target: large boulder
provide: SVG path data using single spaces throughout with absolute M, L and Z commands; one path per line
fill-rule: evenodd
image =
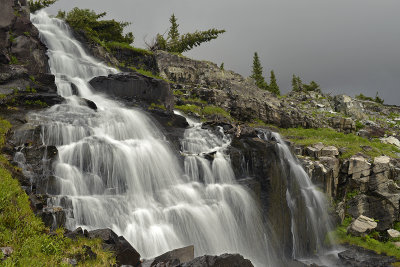
M 383 254 L 379 254 L 374 251 L 363 248 L 361 247 L 351 246 L 346 248 L 346 250 L 339 253 L 338 255 L 342 266 L 363 267 L 388 266 L 392 266 L 393 263 L 397 262 L 396 258 L 392 256 L 387 256 Z
M 168 83 L 163 80 L 153 78 L 137 73 L 121 73 L 119 74 L 111 74 L 106 77 L 102 76 L 93 78 L 90 82 L 91 86 L 98 92 L 103 93 L 109 96 L 116 97 L 128 101 L 143 101 L 150 105 L 152 104 L 163 105 L 167 110 L 172 111 L 174 106 L 174 99 L 172 91 Z
M 176 249 L 165 253 L 151 260 L 146 260 L 148 261 L 143 262 L 142 267 L 146 267 L 171 266 L 179 266 L 184 263 L 192 261 L 194 258 L 194 246 L 188 246 L 182 248 Z
M 350 234 L 357 236 L 363 236 L 367 234 L 376 228 L 378 224 L 372 219 L 368 217 L 361 215 L 358 218 L 351 223 L 347 230 Z
M 246 259 L 242 256 L 238 254 L 223 254 L 219 256 L 213 256 L 207 255 L 195 258 L 195 259 L 189 262 L 182 264 L 181 267 L 253 267 L 253 265 L 250 260 Z
M 119 265 L 131 265 L 135 267 L 140 265 L 140 255 L 131 245 L 125 238 L 116 234 L 110 229 L 100 229 L 94 230 L 88 233 L 89 238 L 100 238 L 103 242 L 103 248 L 106 250 L 112 251 L 115 253 L 118 266 Z

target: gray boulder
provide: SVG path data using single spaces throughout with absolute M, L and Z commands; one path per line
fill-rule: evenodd
M 130 102 L 135 101 L 144 101 L 149 105 L 153 103 L 164 106 L 167 110 L 172 111 L 174 106 L 174 99 L 172 91 L 168 83 L 163 80 L 153 78 L 137 73 L 121 73 L 119 74 L 111 74 L 106 77 L 104 76 L 96 77 L 91 80 L 90 85 L 98 92 Z
M 195 258 L 195 259 L 187 263 L 182 264 L 181 267 L 253 267 L 253 265 L 250 260 L 246 259 L 242 256 L 238 254 L 223 254 L 219 256 L 211 256 L 207 255 Z
M 347 230 L 348 232 L 349 233 L 355 236 L 363 236 L 367 234 L 376 228 L 378 224 L 372 219 L 361 214 L 358 218 L 351 223 Z

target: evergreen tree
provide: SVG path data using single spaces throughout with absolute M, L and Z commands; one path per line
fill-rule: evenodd
M 266 83 L 262 73 L 263 72 L 263 68 L 261 65 L 258 54 L 259 53 L 255 52 L 253 58 L 252 74 L 250 77 L 254 79 L 256 83 L 257 86 L 262 89 L 267 89 L 268 87 L 267 83 Z
M 298 92 L 302 91 L 303 87 L 302 82 L 299 76 L 297 76 L 293 74 L 292 79 L 292 90 L 296 92 Z
M 276 80 L 275 74 L 273 70 L 271 70 L 270 81 L 270 83 L 268 87 L 268 90 L 273 93 L 277 95 L 280 95 L 280 90 Z
M 173 42 L 177 42 L 180 34 L 178 30 L 179 24 L 177 24 L 177 20 L 174 14 L 173 13 L 169 20 L 171 24 L 168 34 L 168 38 Z
M 58 0 L 29 0 L 28 3 L 29 1 L 30 12 L 33 13 L 43 8 L 49 7 L 49 6 L 53 4 Z
M 225 30 L 211 29 L 204 31 L 196 31 L 193 33 L 180 34 L 178 29 L 177 19 L 173 13 L 169 20 L 171 24 L 170 28 L 166 39 L 162 34 L 157 34 L 153 44 L 148 45 L 148 48 L 153 51 L 158 50 L 162 50 L 170 52 L 181 53 L 188 51 L 195 47 L 196 47 L 205 42 L 208 42 L 217 38 L 221 34 L 225 32 Z
M 222 62 L 220 66 L 220 70 L 224 70 L 224 63 Z
M 309 85 L 304 84 L 306 85 L 304 85 L 304 90 L 307 91 L 312 91 L 321 92 L 320 85 L 315 82 L 316 81 L 311 81 Z

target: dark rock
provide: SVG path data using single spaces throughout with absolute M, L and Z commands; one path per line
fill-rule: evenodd
M 57 228 L 64 227 L 66 222 L 66 215 L 64 210 L 60 207 L 47 207 L 49 208 L 44 208 L 39 214 L 43 221 L 45 225 L 45 226 L 49 227 L 51 231 L 53 231 L 57 229 Z
M 89 237 L 89 234 L 87 230 L 86 229 L 84 230 L 80 227 L 78 227 L 78 228 L 71 232 L 71 231 L 65 233 L 64 236 L 71 239 L 76 239 L 80 237 Z
M 77 87 L 74 83 L 71 83 L 71 86 L 72 94 L 75 95 L 79 96 L 79 91 Z
M 195 259 L 189 262 L 179 265 L 182 267 L 253 267 L 253 265 L 250 260 L 246 259 L 242 256 L 238 254 L 223 254 L 219 256 L 211 256 L 207 255 L 195 258 Z
M 118 237 L 111 229 L 99 229 L 95 230 L 89 232 L 89 238 L 99 238 L 103 241 L 103 245 L 104 249 L 115 252 L 117 263 L 119 265 L 131 265 L 135 267 L 140 265 L 140 255 L 129 243 L 123 236 Z
M 111 74 L 107 77 L 104 76 L 96 77 L 90 81 L 91 86 L 98 92 L 123 99 L 127 101 L 137 100 L 138 101 L 143 101 L 150 105 L 151 103 L 162 104 L 168 111 L 172 111 L 174 104 L 174 99 L 172 91 L 170 88 L 168 83 L 162 80 L 151 78 L 138 73 L 122 73 L 120 74 Z
M 151 263 L 151 267 L 155 266 L 159 266 L 160 264 L 164 264 L 166 266 L 174 266 L 191 261 L 194 259 L 194 246 L 189 246 L 187 247 L 181 248 L 170 251 L 163 254 L 155 258 L 153 262 Z
M 81 98 L 82 101 L 80 102 L 84 105 L 95 111 L 97 110 L 97 106 L 94 102 L 90 100 L 85 98 Z
M 83 250 L 82 252 L 75 255 L 75 257 L 78 262 L 81 261 L 93 260 L 97 258 L 97 254 L 92 251 L 91 247 L 84 245 L 83 246 Z
M 378 254 L 376 252 L 359 247 L 351 246 L 348 249 L 338 254 L 340 260 L 343 266 L 360 267 L 375 267 L 377 266 L 382 267 L 386 267 L 392 266 L 393 263 L 397 262 L 395 257 Z
M 29 198 L 31 205 L 33 211 L 39 211 L 43 209 L 45 203 L 44 202 L 42 198 L 37 196 L 38 195 L 31 194 L 30 193 Z

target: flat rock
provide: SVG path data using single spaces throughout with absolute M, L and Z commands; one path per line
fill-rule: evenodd
M 349 233 L 355 236 L 362 236 L 369 233 L 370 231 L 374 229 L 378 226 L 377 222 L 376 222 L 372 219 L 363 215 L 360 215 L 356 220 L 351 223 L 347 230 L 348 232 Z
M 336 147 L 332 146 L 328 146 L 323 148 L 322 148 L 321 152 L 321 156 L 334 157 L 339 155 L 339 151 Z
M 394 229 L 391 229 L 387 230 L 387 232 L 390 238 L 395 238 L 400 237 L 400 232 Z
M 395 145 L 396 146 L 400 148 L 400 143 L 399 139 L 395 138 L 397 137 L 391 136 L 390 137 L 384 138 L 382 138 L 380 139 L 382 143 Z
M 348 174 L 352 175 L 353 179 L 357 179 L 357 178 L 369 176 L 371 171 L 371 165 L 363 156 L 357 155 L 355 155 L 350 158 L 349 163 Z
M 384 172 L 385 171 L 389 170 L 390 166 L 390 157 L 386 156 L 381 156 L 379 157 L 375 157 L 374 160 L 373 172 L 376 173 Z

